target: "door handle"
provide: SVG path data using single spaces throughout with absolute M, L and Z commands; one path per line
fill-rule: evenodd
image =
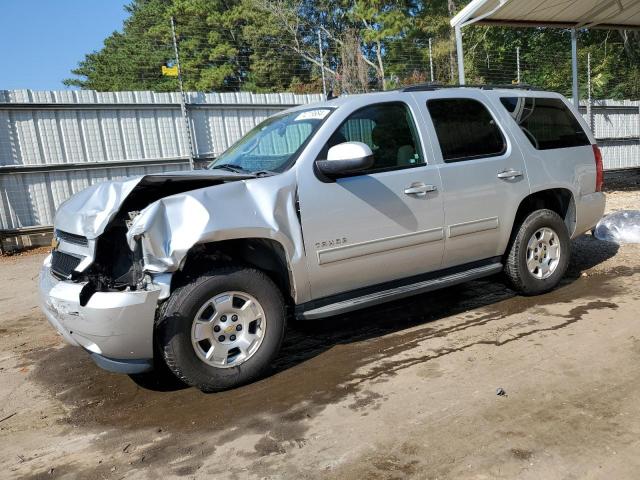
M 425 196 L 429 192 L 433 192 L 437 190 L 437 187 L 434 185 L 428 185 L 421 182 L 414 182 L 409 187 L 405 188 L 404 193 L 408 195 Z
M 511 169 L 507 169 L 507 170 L 502 171 L 497 174 L 497 177 L 501 179 L 512 179 L 523 176 L 523 172 Z

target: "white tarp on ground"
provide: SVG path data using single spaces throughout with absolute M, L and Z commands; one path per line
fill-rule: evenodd
M 640 243 L 640 210 L 622 210 L 604 216 L 598 223 L 595 229 L 595 235 L 598 239 L 611 242 L 618 244 Z

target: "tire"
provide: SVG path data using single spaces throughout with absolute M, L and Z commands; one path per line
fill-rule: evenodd
M 280 349 L 286 325 L 285 305 L 282 294 L 276 285 L 262 272 L 253 268 L 227 267 L 209 272 L 176 289 L 169 298 L 157 326 L 157 338 L 166 365 L 180 380 L 205 392 L 221 391 L 239 386 L 255 380 L 264 374 Z
M 512 239 L 505 256 L 505 274 L 507 282 L 512 289 L 524 295 L 538 295 L 549 291 L 556 287 L 566 272 L 569 262 L 571 245 L 566 226 L 562 218 L 556 213 L 547 209 L 540 209 L 529 214 L 519 226 Z M 532 240 L 535 234 L 537 241 Z M 538 270 L 533 269 L 538 264 Z M 553 234 L 551 238 L 549 232 Z

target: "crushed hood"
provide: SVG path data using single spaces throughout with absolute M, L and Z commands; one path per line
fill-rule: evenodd
M 203 188 L 161 198 L 145 207 L 131 222 L 125 237 L 132 251 L 139 242 L 143 255 L 144 270 L 153 273 L 172 272 L 178 270 L 186 256 L 194 245 L 246 238 L 258 238 L 274 240 L 282 246 L 291 264 L 303 263 L 302 231 L 297 215 L 296 200 L 297 187 L 295 173 L 290 171 L 285 173 L 242 182 L 228 182 L 212 188 Z
M 138 208 L 144 208 L 150 203 L 166 196 L 231 181 L 255 178 L 255 176 L 217 170 L 199 170 L 197 171 L 181 171 L 152 174 L 104 182 L 89 187 L 76 194 L 60 205 L 56 213 L 54 224 L 56 229 L 94 239 L 103 232 L 119 211 L 125 200 L 130 199 L 133 194 L 145 189 L 154 189 L 151 201 L 144 205 L 139 205 Z

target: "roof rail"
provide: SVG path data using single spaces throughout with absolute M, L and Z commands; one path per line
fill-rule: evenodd
M 433 83 L 422 83 L 408 86 L 400 89 L 400 91 L 405 92 L 428 91 L 433 91 L 448 88 L 475 88 L 487 90 L 498 89 L 534 90 L 542 90 L 541 88 L 526 84 L 468 84 L 462 85 L 458 84 L 448 85 L 435 82 Z

